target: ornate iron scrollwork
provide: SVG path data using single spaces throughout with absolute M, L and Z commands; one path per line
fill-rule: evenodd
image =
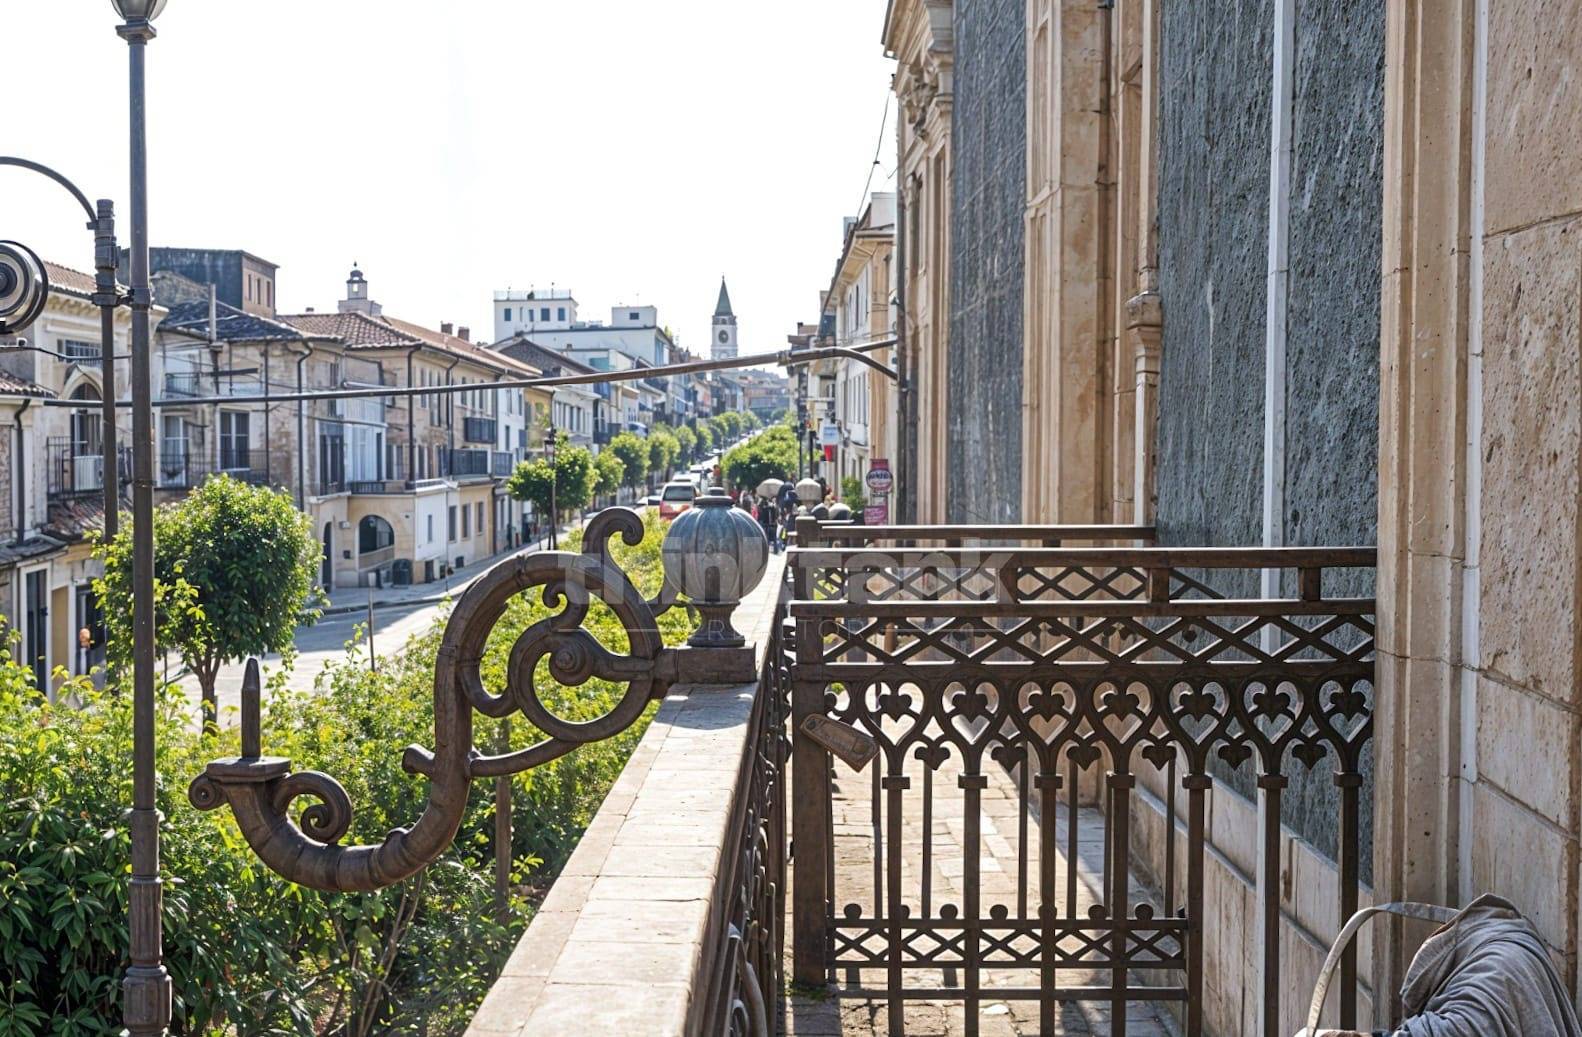
M 689 589 L 668 583 L 657 599 L 647 601 L 609 556 L 609 540 L 617 535 L 634 547 L 645 535 L 642 520 L 629 509 L 609 509 L 591 521 L 585 531 L 583 553 L 523 552 L 497 565 L 464 592 L 449 620 L 437 656 L 434 680 L 435 740 L 433 749 L 410 746 L 402 757 L 405 770 L 430 779 L 429 803 L 414 825 L 396 829 L 377 845 L 340 846 L 352 820 L 352 806 L 343 787 L 327 774 L 292 771 L 289 759 L 261 755 L 259 671 L 256 660 L 249 660 L 242 696 L 242 756 L 213 762 L 190 784 L 189 799 L 201 811 L 229 804 L 248 843 L 267 866 L 291 881 L 325 891 L 373 890 L 399 882 L 436 860 L 450 846 L 460 825 L 472 779 L 513 775 L 554 760 L 579 746 L 613 737 L 637 722 L 648 703 L 665 695 L 672 683 L 756 679 L 751 656 L 715 649 L 665 648 L 656 619 Z M 505 689 L 496 695 L 484 687 L 480 667 L 488 638 L 516 595 L 539 588 L 553 614 L 525 629 L 510 650 Z M 576 686 L 595 678 L 628 685 L 625 693 L 609 713 L 590 721 L 572 723 L 554 714 L 541 700 L 534 678 L 539 663 L 547 659 L 550 674 L 563 685 Z M 480 754 L 473 741 L 473 710 L 498 719 L 520 712 L 545 738 L 529 748 L 494 756 Z M 596 598 L 619 619 L 629 644 L 625 655 L 612 652 L 581 626 Z M 295 799 L 315 799 L 295 823 L 290 814 Z

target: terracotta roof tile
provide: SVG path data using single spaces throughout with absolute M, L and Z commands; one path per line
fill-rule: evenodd
M 52 290 L 61 290 L 83 297 L 91 297 L 96 290 L 95 276 L 44 259 L 44 265 Z
M 538 368 L 517 359 L 461 338 L 395 318 L 377 317 L 398 330 L 444 350 L 483 363 L 503 368 L 509 372 L 532 378 L 540 373 Z
M 281 315 L 278 319 L 310 335 L 339 339 L 349 347 L 373 348 L 378 347 L 395 348 L 416 346 L 422 344 L 416 337 L 401 333 L 382 320 L 360 312 L 310 313 L 291 315 Z

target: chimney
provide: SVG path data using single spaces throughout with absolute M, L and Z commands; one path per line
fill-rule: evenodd
M 470 328 L 463 326 L 457 329 L 457 336 L 464 341 L 470 341 Z
M 440 329 L 441 333 L 445 335 L 449 335 L 453 334 L 453 322 L 441 322 Z

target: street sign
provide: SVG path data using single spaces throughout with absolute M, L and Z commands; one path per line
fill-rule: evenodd
M 864 524 L 870 526 L 883 526 L 889 524 L 889 508 L 886 498 L 877 498 L 877 502 L 866 505 L 864 509 Z
M 871 495 L 878 497 L 883 497 L 888 495 L 893 487 L 894 479 L 887 459 L 875 459 L 871 461 L 870 468 L 866 475 L 866 485 Z
M 820 426 L 820 445 L 827 448 L 839 446 L 840 441 L 839 427 L 833 422 L 827 421 Z

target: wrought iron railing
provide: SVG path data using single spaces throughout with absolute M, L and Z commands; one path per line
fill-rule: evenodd
M 712 902 L 728 907 L 714 922 L 703 949 L 705 960 L 702 973 L 709 981 L 706 1033 L 769 1037 L 778 1033 L 784 983 L 784 929 L 787 864 L 787 824 L 786 805 L 791 649 L 795 631 L 786 620 L 784 594 L 775 612 L 772 639 L 766 650 L 751 719 L 749 750 L 736 783 L 730 832 L 724 844 L 727 866 L 722 869 Z
M 482 443 L 493 444 L 497 436 L 497 419 L 471 416 L 466 416 L 463 420 L 463 440 L 470 443 Z
M 452 478 L 484 477 L 490 475 L 490 451 L 473 449 L 447 449 L 439 451 L 440 475 Z
M 803 523 L 792 558 L 797 648 L 793 679 L 796 979 L 887 1004 L 891 1034 L 903 1033 L 908 1000 L 959 999 L 969 1020 L 990 1000 L 1036 1001 L 1045 1033 L 1065 1001 L 1105 1002 L 1119 1034 L 1130 1002 L 1179 1001 L 1188 1035 L 1203 1033 L 1206 808 L 1215 773 L 1249 770 L 1258 790 L 1264 852 L 1258 881 L 1264 1033 L 1277 1026 L 1281 978 L 1281 799 L 1296 773 L 1330 761 L 1338 815 L 1339 918 L 1349 917 L 1359 900 L 1361 757 L 1371 734 L 1374 601 L 1323 594 L 1326 570 L 1372 568 L 1374 549 L 1204 549 L 959 546 L 974 539 L 1070 544 L 1072 537 L 1041 531 L 831 529 Z M 1167 814 L 1162 889 L 1134 901 L 1132 821 L 1139 781 L 1159 785 Z M 1015 802 L 1015 814 L 997 821 L 1009 858 L 985 861 L 984 808 L 996 793 Z M 1232 593 L 1268 568 L 1291 573 L 1292 598 L 1250 599 Z M 834 858 L 836 810 L 852 810 L 872 831 L 867 841 L 845 838 L 840 868 Z M 1353 1026 L 1357 1009 L 1355 956 L 1343 962 L 1340 1022 Z M 1104 847 L 1091 891 L 1079 877 L 1087 832 Z M 1176 805 L 1186 802 L 1185 888 L 1177 888 Z M 947 814 L 960 848 L 934 844 L 936 825 Z M 935 883 L 940 863 L 952 859 L 953 889 Z M 868 863 L 848 859 L 858 845 Z
M 104 457 L 99 446 L 80 443 L 68 437 L 51 437 L 46 441 L 47 495 L 49 500 L 65 500 L 102 494 L 104 487 Z M 119 452 L 118 480 L 123 487 L 129 483 L 131 468 L 131 450 L 123 447 Z

